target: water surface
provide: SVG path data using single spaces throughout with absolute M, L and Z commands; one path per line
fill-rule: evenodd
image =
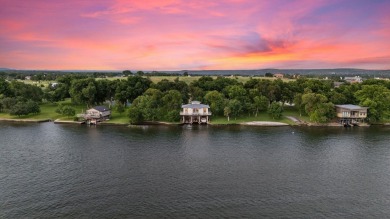
M 381 218 L 390 217 L 390 129 L 386 127 L 355 128 L 347 129 L 342 128 L 256 127 L 230 126 L 226 127 L 196 126 L 167 127 L 163 126 L 125 127 L 92 127 L 69 125 L 0 123 L 0 218 L 27 218 L 84 217 L 100 218 L 127 217 L 135 218 L 186 217 L 206 218 L 225 217 L 247 217 L 251 218 L 268 217 L 307 218 L 365 218 L 370 217 Z

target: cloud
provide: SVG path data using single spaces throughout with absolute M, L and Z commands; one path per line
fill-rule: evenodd
M 306 68 L 341 66 L 368 66 L 372 68 L 388 68 L 387 59 L 390 55 L 390 27 L 389 18 L 390 3 L 386 1 L 318 0 L 289 1 L 279 0 L 272 1 L 238 0 L 195 1 L 173 0 L 160 1 L 156 0 L 108 0 L 82 1 L 70 0 L 65 2 L 48 0 L 28 1 L 19 1 L 3 0 L 0 11 L 0 66 L 16 68 L 94 69 L 105 68 L 117 69 L 128 68 L 164 70 L 175 69 L 226 69 L 237 68 L 241 69 L 280 66 L 297 66 Z

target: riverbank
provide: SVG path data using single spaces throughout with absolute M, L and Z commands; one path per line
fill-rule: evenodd
M 38 123 L 49 122 L 52 120 L 50 119 L 12 119 L 4 118 L 0 118 L 0 122 L 12 122 L 29 123 Z
M 287 116 L 289 117 L 285 117 L 291 122 L 262 121 L 257 120 L 249 121 L 242 122 L 242 120 L 235 120 L 228 123 L 224 122 L 212 122 L 208 125 L 217 126 L 233 126 L 237 125 L 250 126 L 263 126 L 268 127 L 291 126 L 299 126 L 322 127 L 343 127 L 343 125 L 339 123 L 334 122 L 326 123 L 312 123 L 298 120 L 297 118 Z M 134 124 L 123 122 L 117 122 L 109 120 L 97 124 L 100 126 L 160 126 L 176 126 L 185 125 L 182 123 L 169 122 L 161 121 L 145 121 L 140 123 Z M 74 124 L 79 125 L 84 124 L 84 122 L 68 120 L 69 119 L 54 119 L 56 120 L 48 119 L 20 119 L 0 118 L 0 122 L 28 123 L 35 123 L 52 122 L 55 124 Z M 390 123 L 376 123 L 375 126 L 390 126 Z M 368 127 L 372 125 L 363 123 L 358 126 L 361 127 Z M 283 119 L 282 121 L 287 121 Z

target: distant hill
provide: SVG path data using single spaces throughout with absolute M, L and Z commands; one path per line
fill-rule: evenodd
M 14 69 L 6 68 L 0 68 L 0 71 L 7 71 L 12 70 Z
M 265 73 L 273 73 L 271 74 L 279 73 L 293 75 L 297 74 L 298 75 L 365 75 L 386 76 L 390 76 L 390 70 L 372 70 L 358 69 L 340 68 L 338 69 L 270 69 L 248 70 L 202 70 L 196 71 L 192 70 L 172 71 L 165 71 L 168 73 L 182 73 L 186 72 L 190 74 L 197 75 L 241 75 L 246 76 L 265 75 Z
M 390 77 L 390 69 L 386 70 L 369 70 L 365 69 L 343 68 L 337 68 L 335 69 L 269 69 L 247 70 L 191 70 L 169 71 L 158 71 L 158 73 L 178 74 L 182 74 L 186 72 L 191 75 L 221 75 L 228 76 L 232 75 L 253 76 L 262 76 L 268 73 L 273 73 L 271 74 L 279 73 L 291 75 L 309 75 L 314 76 L 318 75 L 329 76 L 352 76 L 381 77 Z M 7 68 L 0 68 L 0 71 L 5 72 L 12 72 L 28 74 L 41 73 L 91 73 L 118 73 L 123 71 L 117 70 L 18 70 Z M 146 73 L 156 73 L 156 71 L 142 70 Z M 137 72 L 137 70 L 130 70 L 133 72 Z

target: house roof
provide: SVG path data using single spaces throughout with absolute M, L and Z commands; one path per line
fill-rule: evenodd
M 198 101 L 192 101 L 191 104 L 182 105 L 182 108 L 210 108 L 209 105 L 202 104 Z
M 104 106 L 96 106 L 92 108 L 94 109 L 101 112 L 109 111 L 110 109 L 108 107 Z
M 361 110 L 368 109 L 368 107 L 363 107 L 356 105 L 348 104 L 344 104 L 346 105 L 336 105 L 336 107 L 337 107 L 350 110 Z

